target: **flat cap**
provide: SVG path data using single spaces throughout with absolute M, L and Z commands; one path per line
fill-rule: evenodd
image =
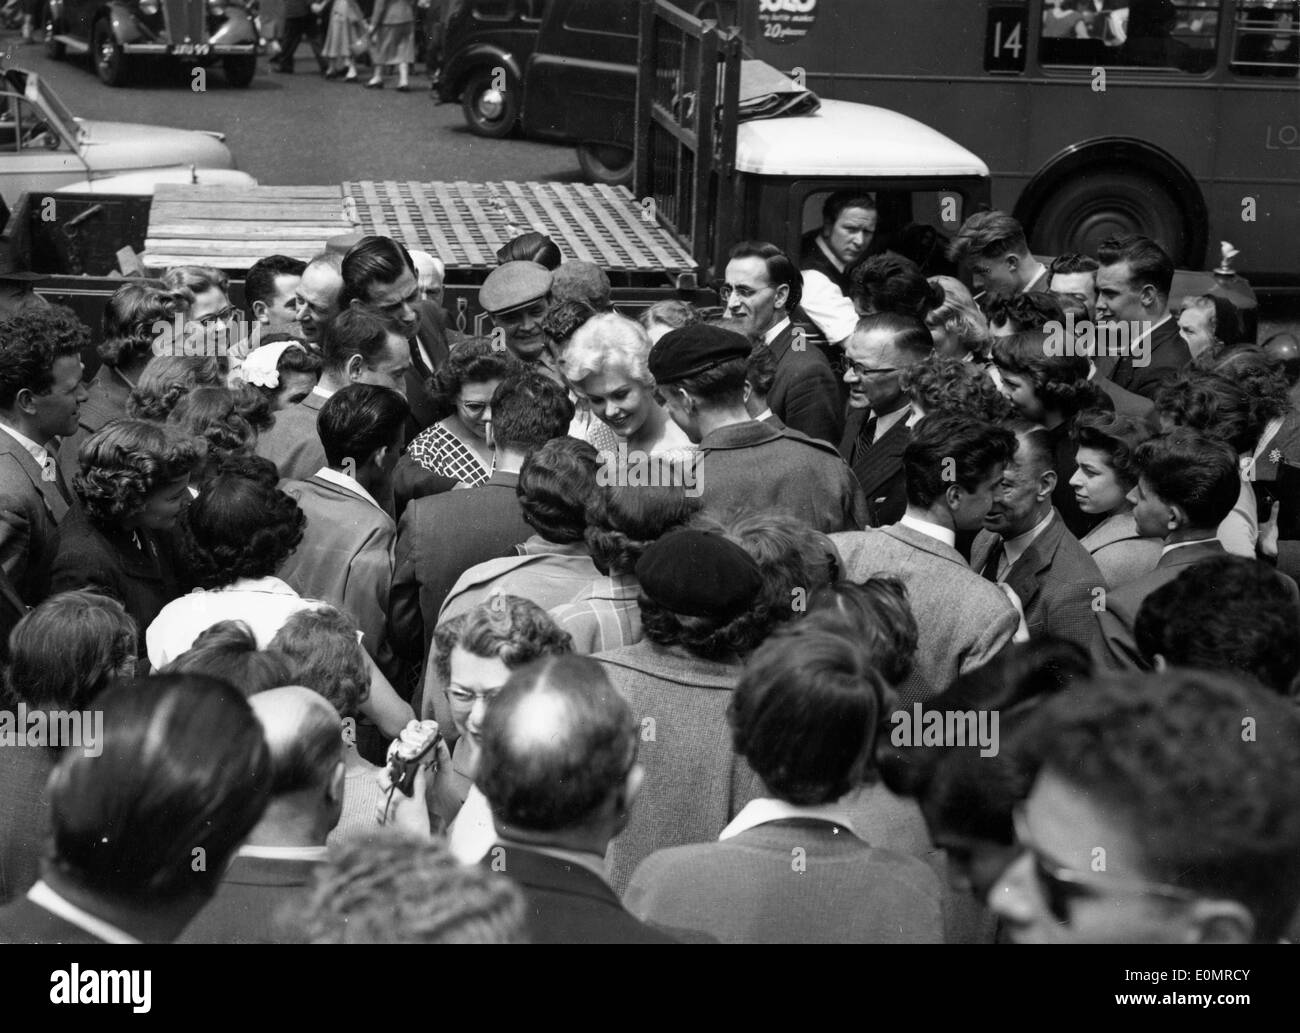
M 747 610 L 757 598 L 762 587 L 761 573 L 756 563 L 743 548 L 719 534 L 688 529 L 680 529 L 666 534 L 647 548 L 638 562 L 635 571 L 641 588 L 652 601 L 675 613 L 690 616 L 730 619 Z
M 499 266 L 491 272 L 481 287 L 478 296 L 479 305 L 487 312 L 493 314 L 505 313 L 543 298 L 551 291 L 552 273 L 542 266 L 532 261 L 510 261 Z
M 651 349 L 648 359 L 649 371 L 658 383 L 667 384 L 697 375 L 733 359 L 747 359 L 752 349 L 751 343 L 742 335 L 722 328 L 703 324 L 697 324 L 669 331 Z

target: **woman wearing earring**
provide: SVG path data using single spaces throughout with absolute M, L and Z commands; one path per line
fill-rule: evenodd
M 372 41 L 373 76 L 366 84 L 366 88 L 384 88 L 383 71 L 385 66 L 396 65 L 398 74 L 398 91 L 409 91 L 409 70 L 415 59 L 414 35 L 415 15 L 411 0 L 376 0 L 368 35 Z

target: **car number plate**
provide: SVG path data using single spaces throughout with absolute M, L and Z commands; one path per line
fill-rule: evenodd
M 182 43 L 173 45 L 172 52 L 180 56 L 205 56 L 209 54 L 210 50 L 210 44 L 202 43 Z

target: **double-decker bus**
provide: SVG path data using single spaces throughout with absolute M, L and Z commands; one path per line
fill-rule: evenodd
M 732 8 L 748 45 L 757 57 L 796 75 L 821 96 L 875 104 L 919 118 L 985 159 L 993 177 L 993 203 L 1022 220 L 1038 253 L 1093 252 L 1100 241 L 1114 233 L 1143 232 L 1162 243 L 1180 266 L 1198 268 L 1218 258 L 1220 241 L 1230 241 L 1240 252 L 1238 267 L 1259 288 L 1300 290 L 1300 0 L 742 0 Z

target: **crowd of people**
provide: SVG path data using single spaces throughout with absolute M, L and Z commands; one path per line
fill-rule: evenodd
M 0 321 L 0 593 L 5 673 L 0 721 L 0 940 L 76 942 L 1276 942 L 1290 936 L 1300 899 L 1300 551 L 1292 473 L 1300 463 L 1300 344 L 1289 334 L 1251 340 L 1248 319 L 1217 293 L 1170 303 L 1174 266 L 1158 242 L 1133 236 L 1041 263 L 1010 215 L 973 214 L 947 246 L 956 276 L 930 276 L 881 237 L 871 196 L 834 193 L 798 256 L 765 242 L 737 242 L 721 274 L 720 311 L 671 300 L 620 312 L 606 274 L 535 231 L 512 240 L 477 291 L 490 336 L 451 329 L 438 260 L 376 235 L 304 262 L 268 255 L 244 276 L 245 307 L 260 333 L 215 356 L 159 348 L 158 326 L 235 320 L 228 276 L 212 267 L 172 268 L 159 285 L 128 281 L 107 303 L 99 343 L 67 308 L 35 304 Z M 1064 327 L 1118 327 L 1109 347 L 1059 346 Z

